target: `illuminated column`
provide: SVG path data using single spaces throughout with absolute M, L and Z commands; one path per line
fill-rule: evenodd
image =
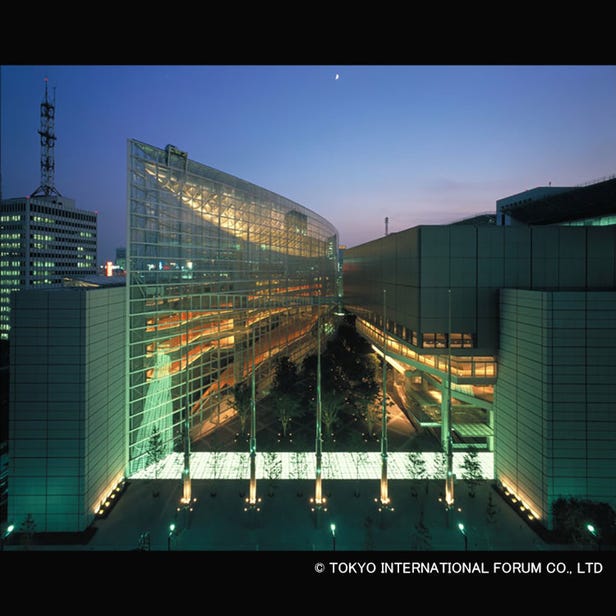
M 320 316 L 320 297 L 318 304 L 317 329 L 317 385 L 316 428 L 315 442 L 316 462 L 315 496 L 309 500 L 313 506 L 312 511 L 318 510 L 324 505 L 326 500 L 322 495 L 322 415 L 321 386 L 321 349 Z
M 448 509 L 452 507 L 454 503 L 453 453 L 452 430 L 451 380 L 451 287 L 448 291 L 448 368 L 446 384 L 442 391 L 442 400 L 446 403 L 441 405 L 442 427 L 442 439 L 447 461 L 447 466 L 445 484 L 445 495 L 446 505 Z
M 182 505 L 187 506 L 191 503 L 192 497 L 192 486 L 190 474 L 190 423 L 189 368 L 189 359 L 188 355 L 189 347 L 188 310 L 185 314 L 185 334 L 186 338 L 185 353 L 186 360 L 185 375 L 185 409 L 183 427 L 184 455 L 184 466 L 182 474 L 183 491 L 183 495 L 180 501 Z
M 252 346 L 252 359 L 251 382 L 251 418 L 250 441 L 250 475 L 249 496 L 247 500 L 248 506 L 244 510 L 253 509 L 260 510 L 258 504 L 262 501 L 257 496 L 256 463 L 256 388 L 255 365 L 255 330 L 253 327 Z
M 388 494 L 387 462 L 388 458 L 388 432 L 387 409 L 387 363 L 386 359 L 387 355 L 387 337 L 386 304 L 386 291 L 384 288 L 383 293 L 383 347 L 382 370 L 382 418 L 381 441 L 381 449 L 382 467 L 380 487 L 380 501 L 381 507 L 389 507 L 390 501 Z

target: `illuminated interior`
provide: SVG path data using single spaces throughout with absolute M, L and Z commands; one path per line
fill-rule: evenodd
M 282 353 L 297 363 L 316 350 L 316 329 L 319 312 L 325 331 L 337 297 L 338 250 L 336 229 L 323 218 L 298 204 L 252 184 L 193 161 L 171 145 L 163 150 L 133 140 L 129 142 L 129 220 L 127 258 L 129 341 L 129 475 L 147 466 L 147 452 L 154 427 L 162 436 L 164 455 L 181 450 L 181 419 L 189 408 L 191 439 L 202 438 L 232 415 L 232 386 L 247 379 L 251 370 L 253 340 L 258 391 L 266 389 L 273 376 L 274 360 Z
M 496 361 L 492 356 L 458 355 L 464 351 L 458 343 L 466 335 L 453 333 L 450 337 L 454 342 L 451 358 L 448 351 L 435 354 L 413 346 L 388 331 L 387 340 L 387 361 L 393 368 L 393 384 L 398 395 L 414 418 L 414 423 L 428 429 L 441 429 L 442 423 L 443 395 L 449 395 L 446 386 L 447 376 L 451 370 L 451 393 L 453 416 L 454 447 L 472 444 L 475 448 L 493 450 L 492 408 L 494 383 L 496 378 Z M 380 348 L 383 338 L 383 329 L 363 318 L 358 317 L 356 321 L 357 331 L 373 343 L 372 348 L 378 354 L 382 355 Z M 396 323 L 391 323 L 389 329 L 396 329 Z

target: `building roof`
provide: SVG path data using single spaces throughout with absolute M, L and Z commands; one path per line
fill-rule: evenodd
M 101 275 L 84 275 L 84 276 L 68 278 L 69 277 L 63 278 L 63 287 L 87 287 L 91 288 L 104 287 L 125 286 L 126 282 L 126 278 L 123 276 L 113 276 L 109 277 Z
M 616 214 L 616 177 L 612 177 L 604 181 L 554 194 L 549 194 L 543 197 L 525 202 L 502 206 L 501 211 L 506 213 L 514 219 L 525 224 L 532 225 L 559 224 L 559 223 Z
M 483 214 L 480 214 L 451 223 L 457 225 L 494 225 L 496 222 L 496 215 L 493 213 L 487 213 Z

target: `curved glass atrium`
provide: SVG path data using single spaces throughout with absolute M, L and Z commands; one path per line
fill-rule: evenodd
M 325 321 L 337 299 L 338 234 L 335 228 L 319 215 L 279 195 L 192 160 L 171 145 L 163 150 L 131 139 L 129 143 L 128 315 L 129 323 L 129 475 L 147 466 L 153 431 L 160 433 L 163 455 L 182 450 L 183 421 L 188 413 L 191 441 L 207 435 L 226 415 L 232 414 L 233 386 L 248 379 L 254 362 L 258 386 L 265 389 L 273 377 L 273 362 L 282 353 L 295 362 L 316 351 L 316 325 L 320 311 Z

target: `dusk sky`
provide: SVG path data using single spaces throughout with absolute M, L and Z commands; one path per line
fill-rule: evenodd
M 1 136 L 2 198 L 28 195 L 39 186 L 39 107 L 44 91 L 44 76 L 56 90 L 56 186 L 63 195 L 77 200 L 77 208 L 99 211 L 99 261 L 115 258 L 115 249 L 126 242 L 126 140 L 131 137 L 162 148 L 170 143 L 187 152 L 191 158 L 264 187 L 318 212 L 338 227 L 341 244 L 353 246 L 384 234 L 384 216 L 389 216 L 391 233 L 420 224 L 448 223 L 473 214 L 493 211 L 497 199 L 541 185 L 572 186 L 616 173 L 616 66 L 501 67 L 497 66 L 335 66 L 3 66 L 1 70 Z

